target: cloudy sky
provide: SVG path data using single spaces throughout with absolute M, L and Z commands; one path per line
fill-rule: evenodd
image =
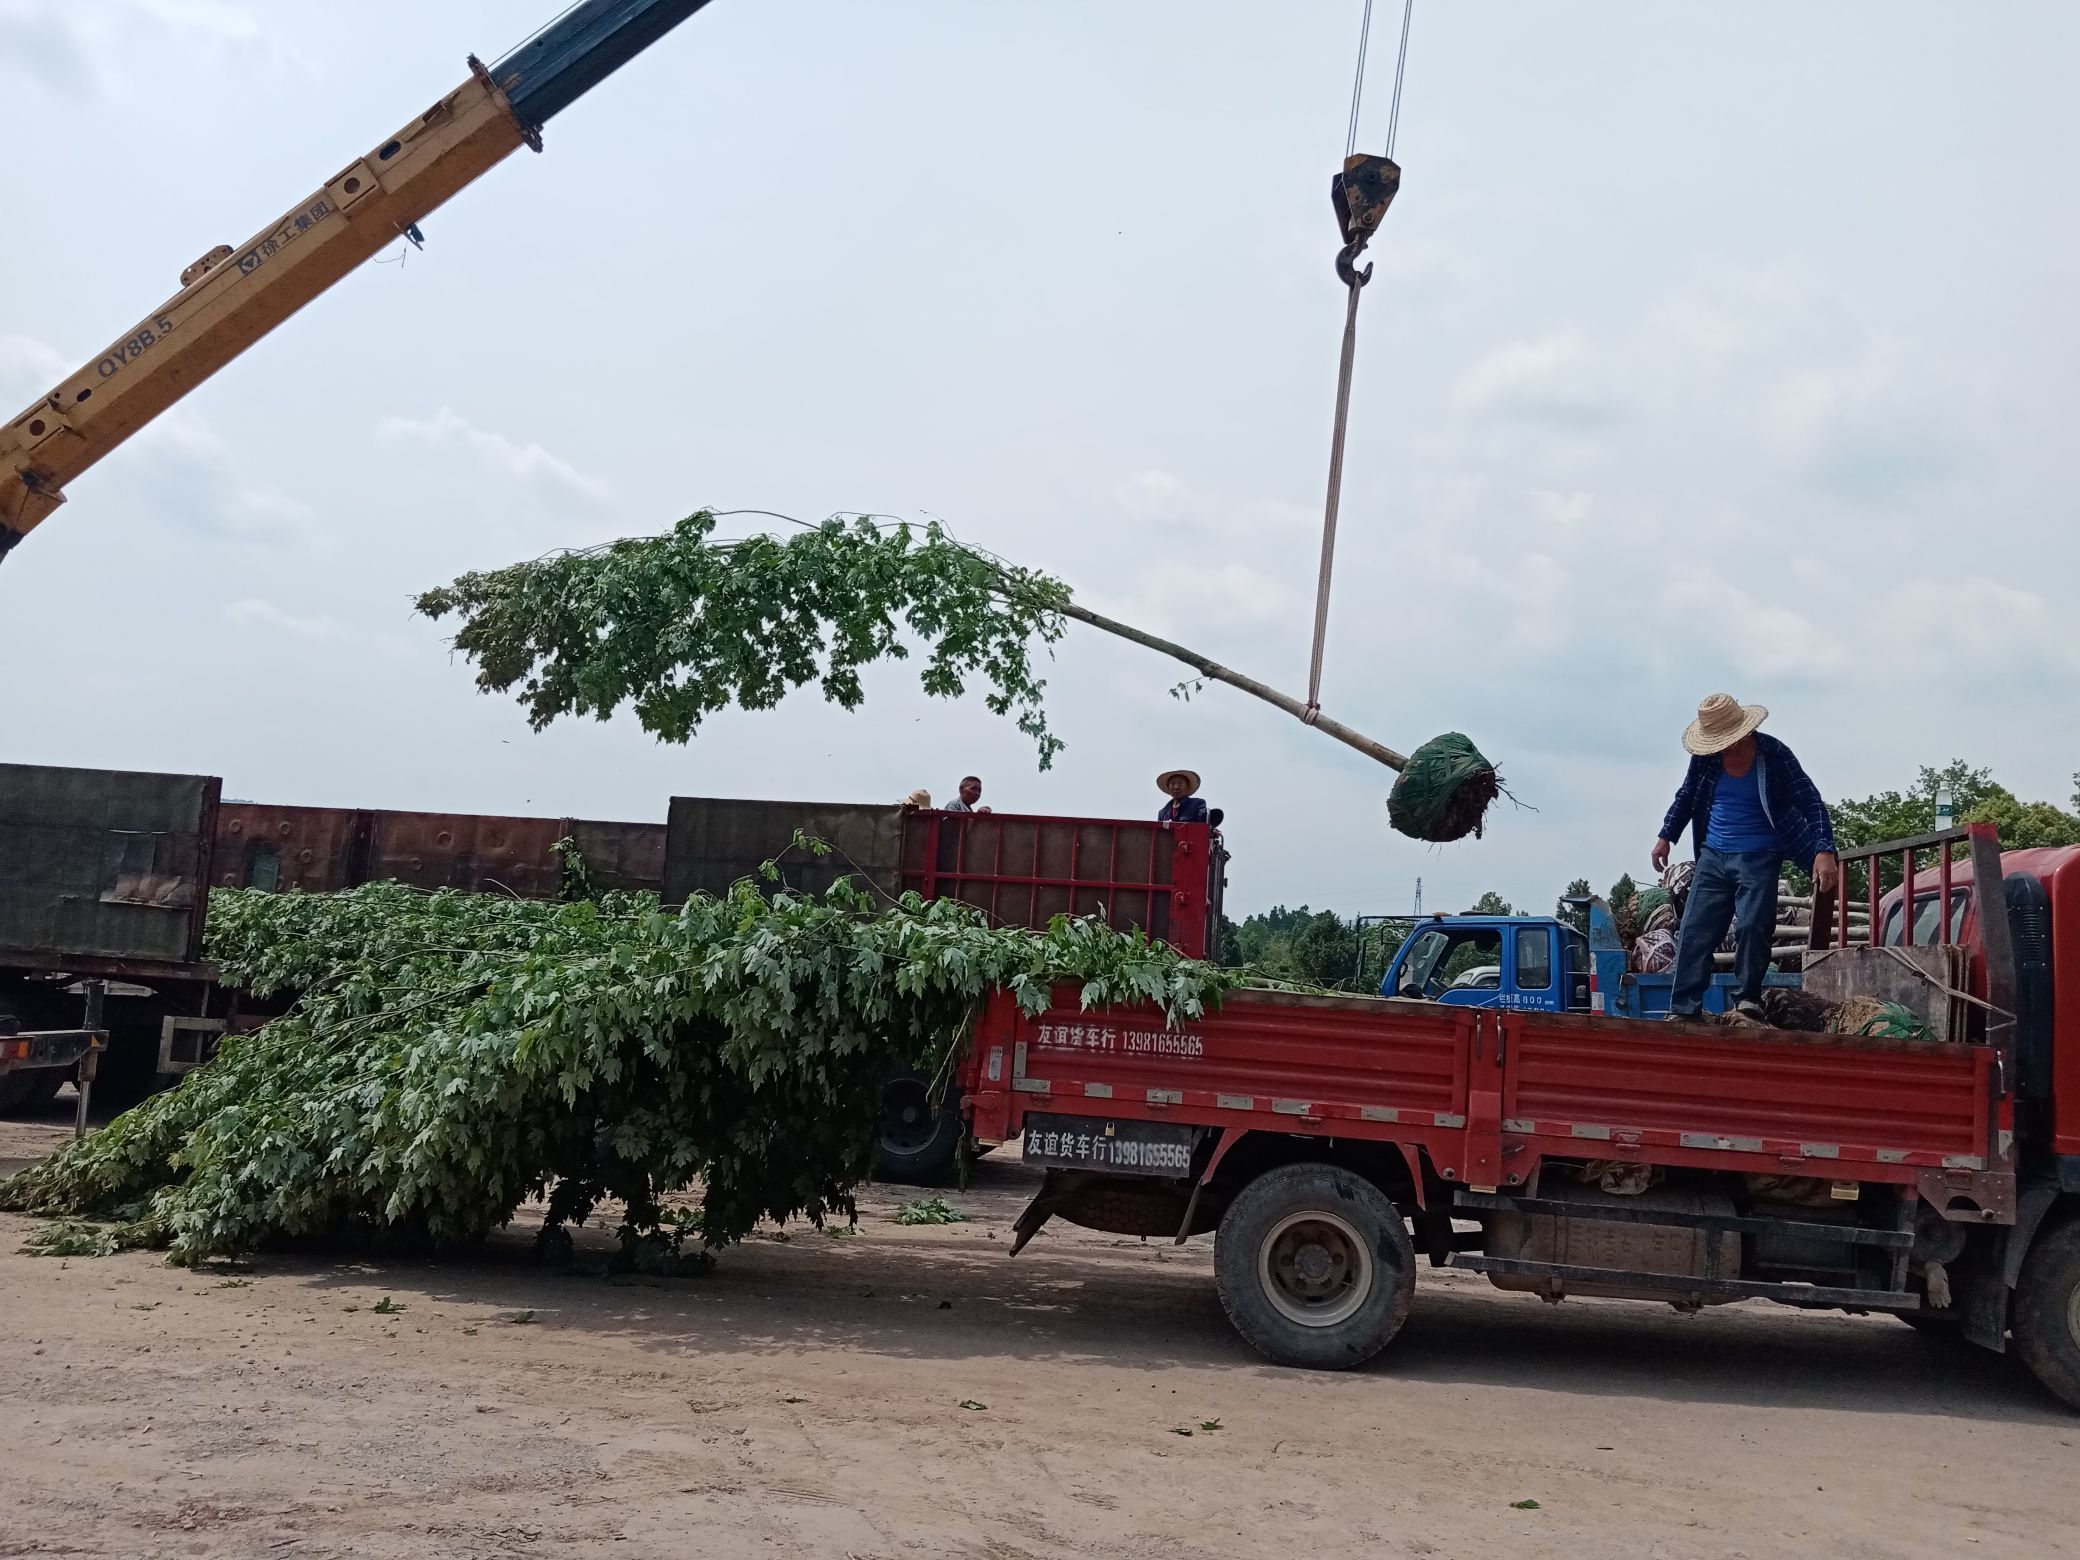
M 1398 151 L 1406 172 L 1364 304 L 1324 707 L 1395 747 L 1463 728 L 1500 762 L 1517 797 L 1480 842 L 1426 849 L 1387 831 L 1378 767 L 1238 694 L 1172 699 L 1180 669 L 1127 645 L 1072 636 L 1051 671 L 1053 723 L 1071 746 L 1050 773 L 978 701 L 930 702 L 896 669 L 848 716 L 804 693 L 775 713 L 718 719 L 687 748 L 658 747 L 626 719 L 530 734 L 516 706 L 483 696 L 409 599 L 461 571 L 663 526 L 698 506 L 942 516 L 964 538 L 1064 575 L 1090 603 L 1289 689 L 1303 688 L 1342 295 L 1326 186 L 1342 155 L 1359 1 L 720 0 L 551 125 L 546 156 L 520 155 L 426 221 L 427 251 L 361 270 L 72 487 L 71 502 L 0 570 L 12 665 L 0 685 L 0 748 L 17 760 L 219 773 L 242 798 L 659 819 L 670 793 L 886 800 L 978 770 L 1000 809 L 1150 813 L 1158 768 L 1192 764 L 1229 815 L 1236 909 L 1302 902 L 1350 913 L 1458 906 L 1491 887 L 1524 904 L 1640 866 L 1680 769 L 1679 728 L 1706 691 L 1761 701 L 1831 795 L 1859 795 L 1964 756 L 2031 798 L 2070 794 L 2080 640 L 2056 603 L 2080 556 L 2071 471 L 2080 351 L 2066 152 L 2080 142 L 2080 7 L 2063 4 L 1418 0 Z M 254 0 L 0 0 L 0 142 L 14 149 L 0 265 L 0 394 L 12 414 L 172 293 L 189 260 L 259 229 L 555 8 L 478 0 L 286 6 Z M 1396 6 L 1385 0 L 1361 142 L 1383 140 Z

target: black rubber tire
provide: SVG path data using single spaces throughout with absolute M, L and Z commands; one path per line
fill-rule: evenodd
M 175 1080 L 157 1074 L 157 1037 L 140 1027 L 112 1030 L 108 1047 L 99 1059 L 90 1103 L 96 1116 L 117 1114 L 134 1106 Z
M 2018 1355 L 2036 1379 L 2069 1406 L 2080 1410 L 2080 1222 L 2069 1222 L 2038 1238 L 2024 1262 L 2014 1294 L 2011 1325 Z
M 69 1069 L 39 1069 L 32 1071 L 17 1072 L 0 1077 L 0 1115 L 40 1115 L 48 1110 L 62 1088 L 74 1076 Z
M 904 1074 L 890 1080 L 884 1090 L 884 1117 L 876 1146 L 875 1179 L 896 1184 L 927 1185 L 941 1181 L 952 1168 L 967 1129 L 956 1099 L 949 1098 L 933 1113 L 930 1100 L 931 1080 L 920 1074 Z
M 1242 1338 L 1276 1364 L 1317 1369 L 1349 1369 L 1365 1363 L 1392 1341 L 1406 1320 L 1412 1301 L 1416 1256 L 1403 1216 L 1382 1190 L 1356 1173 L 1321 1163 L 1296 1163 L 1270 1170 L 1245 1186 L 1231 1201 L 1217 1228 L 1215 1255 L 1216 1284 L 1224 1309 Z M 1319 1297 L 1297 1292 L 1312 1286 L 1327 1288 Z
M 26 1115 L 40 1111 L 50 1103 L 69 1074 L 63 1071 L 38 1069 L 14 1071 L 0 1075 L 0 1116 Z M 0 1009 L 0 1017 L 17 1018 L 18 1014 L 13 1009 Z M 32 1023 L 22 1023 L 19 1027 L 32 1029 L 38 1026 Z

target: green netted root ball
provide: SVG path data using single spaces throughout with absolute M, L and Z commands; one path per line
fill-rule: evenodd
M 1392 789 L 1388 802 L 1390 823 L 1396 831 L 1420 840 L 1441 844 L 1482 833 L 1486 813 L 1500 792 L 1500 780 L 1493 766 L 1466 736 L 1452 731 L 1424 743 L 1413 752 Z

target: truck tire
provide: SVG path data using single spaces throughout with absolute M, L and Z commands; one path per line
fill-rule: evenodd
M 157 1072 L 157 1034 L 140 1024 L 111 1029 L 108 1045 L 100 1057 L 90 1100 L 96 1115 L 113 1115 L 134 1107 L 171 1080 L 162 1080 Z
M 2012 1328 L 2018 1356 L 2037 1379 L 2070 1407 L 2080 1408 L 2080 1221 L 2066 1223 L 2038 1239 L 2024 1261 L 2013 1299 Z
M 877 1180 L 901 1184 L 931 1184 L 943 1178 L 952 1167 L 967 1127 L 956 1102 L 948 1099 L 935 1111 L 931 1097 L 931 1080 L 921 1074 L 904 1074 L 890 1080 L 884 1087 L 882 1119 L 876 1145 L 875 1171 Z
M 39 1069 L 13 1071 L 0 1075 L 0 1115 L 12 1116 L 30 1114 L 41 1110 L 53 1100 L 69 1074 L 62 1070 Z M 17 1011 L 0 1007 L 0 1017 L 18 1018 Z M 35 1028 L 35 1024 L 22 1024 L 23 1028 Z
M 0 1115 L 25 1115 L 40 1114 L 49 1108 L 66 1082 L 71 1079 L 72 1073 L 66 1069 L 37 1069 L 0 1075 Z
M 1319 1369 L 1348 1369 L 1365 1363 L 1395 1337 L 1408 1316 L 1414 1283 L 1415 1253 L 1403 1216 L 1380 1188 L 1351 1171 L 1320 1163 L 1296 1163 L 1270 1170 L 1245 1186 L 1230 1203 L 1216 1230 L 1215 1278 L 1224 1309 L 1241 1337 L 1276 1364 Z

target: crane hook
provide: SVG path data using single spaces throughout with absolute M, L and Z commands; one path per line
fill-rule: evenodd
M 1370 280 L 1374 268 L 1369 262 L 1361 272 L 1355 263 L 1370 242 L 1398 191 L 1401 167 L 1388 157 L 1360 153 L 1349 157 L 1332 181 L 1332 202 L 1344 242 L 1336 261 L 1337 274 L 1347 287 L 1355 290 Z

